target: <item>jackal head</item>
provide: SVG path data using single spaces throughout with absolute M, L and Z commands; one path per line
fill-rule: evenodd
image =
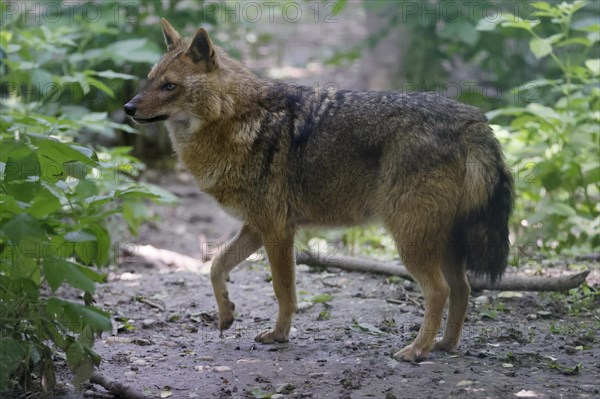
M 198 29 L 193 38 L 183 38 L 166 20 L 162 18 L 161 23 L 164 37 L 167 47 L 167 51 L 149 73 L 147 85 L 131 100 L 124 107 L 125 113 L 138 123 L 148 123 L 166 121 L 188 125 L 195 120 L 204 122 L 218 118 L 221 113 L 223 100 L 220 94 L 221 88 L 221 70 L 218 55 L 206 31 L 202 28 Z

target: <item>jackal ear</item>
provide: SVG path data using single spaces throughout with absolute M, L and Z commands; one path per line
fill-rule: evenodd
M 166 19 L 162 18 L 161 23 L 163 34 L 168 51 L 171 51 L 180 40 L 181 38 L 180 34 L 176 31 Z
M 202 28 L 199 28 L 193 38 L 191 44 L 186 54 L 196 63 L 203 61 L 207 64 L 208 69 L 211 70 L 218 68 L 218 62 L 214 47 L 206 31 Z

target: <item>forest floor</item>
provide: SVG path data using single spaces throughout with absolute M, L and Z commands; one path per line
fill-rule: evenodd
M 600 316 L 598 299 L 581 307 L 587 299 L 553 293 L 502 292 L 482 291 L 473 293 L 460 346 L 455 354 L 432 354 L 428 360 L 413 364 L 394 361 L 389 355 L 413 340 L 423 316 L 423 303 L 419 288 L 413 282 L 374 275 L 336 270 L 316 271 L 299 264 L 297 283 L 301 308 L 295 319 L 290 343 L 263 346 L 254 342 L 255 333 L 273 324 L 277 308 L 267 262 L 259 258 L 244 264 L 231 273 L 230 292 L 237 314 L 234 325 L 220 338 L 216 323 L 216 307 L 206 269 L 191 271 L 134 257 L 122 258 L 119 267 L 111 270 L 108 283 L 99 286 L 95 296 L 98 305 L 113 313 L 115 335 L 104 334 L 94 347 L 103 359 L 98 372 L 153 397 L 192 398 L 508 398 L 591 398 L 600 395 Z M 201 259 L 203 242 L 223 242 L 234 234 L 238 224 L 188 180 L 180 181 L 172 177 L 163 177 L 161 184 L 182 199 L 177 206 L 151 206 L 160 219 L 145 225 L 132 242 L 178 252 Z M 56 397 L 69 398 L 80 397 L 67 382 L 70 375 L 63 370 L 58 376 L 63 381 Z M 598 284 L 598 262 L 583 265 L 592 269 L 589 284 Z

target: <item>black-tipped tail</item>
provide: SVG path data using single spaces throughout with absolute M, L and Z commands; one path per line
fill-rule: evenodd
M 462 253 L 466 261 L 467 270 L 476 276 L 488 277 L 493 283 L 501 278 L 507 266 L 510 248 L 508 223 L 513 207 L 513 178 L 505 166 L 499 166 L 498 171 L 498 179 L 486 205 L 482 208 L 469 212 L 467 216 L 457 223 L 457 231 L 459 239 L 462 244 Z

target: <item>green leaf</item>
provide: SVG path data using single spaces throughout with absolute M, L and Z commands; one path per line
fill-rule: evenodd
M 91 258 L 91 262 L 85 262 L 88 263 L 92 263 L 99 266 L 107 265 L 110 254 L 110 237 L 108 231 L 99 224 L 93 224 L 87 227 L 87 231 L 94 234 L 95 238 L 95 242 L 87 246 L 93 245 L 85 250 Z M 76 246 L 77 253 L 81 256 L 79 248 Z
M 46 235 L 42 226 L 38 220 L 30 214 L 23 213 L 16 215 L 3 224 L 0 230 L 4 236 L 6 236 L 14 245 L 18 245 L 25 240 L 29 240 L 42 241 L 46 239 Z
M 62 209 L 62 205 L 58 198 L 45 187 L 42 187 L 38 194 L 33 201 L 26 212 L 39 219 L 44 218 L 57 211 Z
M 95 358 L 96 358 L 95 354 L 90 348 L 83 344 L 78 340 L 70 344 L 66 351 L 67 361 L 74 374 L 72 382 L 79 390 L 81 388 L 81 384 L 88 380 L 91 376 L 96 362 Z
M 533 53 L 536 58 L 539 59 L 543 58 L 548 55 L 552 52 L 552 46 L 550 42 L 546 39 L 538 38 L 534 38 L 530 40 L 529 45 L 530 49 Z
M 39 139 L 34 141 L 40 152 L 40 156 L 46 157 L 62 165 L 63 164 L 76 161 L 81 162 L 87 165 L 98 166 L 97 161 L 93 158 L 96 154 L 92 151 L 81 146 L 73 145 L 50 139 Z
M 560 42 L 555 45 L 558 47 L 564 47 L 575 44 L 584 45 L 582 46 L 588 47 L 592 46 L 594 43 L 593 41 L 587 38 L 579 37 L 575 38 L 571 38 Z
M 573 367 L 569 367 L 559 363 L 555 360 L 551 359 L 549 363 L 549 367 L 556 370 L 560 371 L 562 374 L 567 375 L 572 375 L 579 374 L 580 371 L 583 367 L 582 361 Z
M 104 278 L 87 267 L 70 262 L 63 259 L 51 259 L 43 261 L 43 267 L 46 279 L 54 292 L 61 286 L 63 282 L 66 282 L 73 287 L 88 292 L 95 292 L 95 281 L 102 281 Z M 95 273 L 91 275 L 88 271 Z
M 111 331 L 112 324 L 108 313 L 94 307 L 84 306 L 54 297 L 50 297 L 47 302 L 46 306 L 46 310 L 48 314 L 64 319 L 69 323 L 65 325 L 70 331 L 79 332 L 85 326 L 93 326 L 99 331 Z
M 547 2 L 541 1 L 537 1 L 532 4 L 533 7 L 538 10 L 548 11 L 552 9 L 552 8 Z
M 558 170 L 552 170 L 543 174 L 541 177 L 541 181 L 543 186 L 549 191 L 553 191 L 560 187 L 562 182 L 561 176 Z
M 93 234 L 92 240 L 86 240 L 82 242 L 77 242 L 75 245 L 75 252 L 84 264 L 89 265 L 97 265 L 101 266 L 106 264 L 108 262 L 110 247 L 110 239 L 106 230 L 98 225 L 91 225 L 86 228 L 85 234 L 89 236 Z
M 253 396 L 256 399 L 268 399 L 270 398 L 275 394 L 267 392 L 263 391 L 261 388 L 255 387 L 257 388 L 252 388 L 250 392 Z
M 478 31 L 493 31 L 497 26 L 500 21 L 501 20 L 495 21 L 493 21 L 488 18 L 483 18 L 478 21 L 478 22 L 475 28 Z
M 156 62 L 161 53 L 158 49 L 158 45 L 151 43 L 146 39 L 129 39 L 127 40 L 117 41 L 106 47 L 105 52 L 111 55 L 114 61 L 121 63 L 125 61 L 133 62 L 150 63 Z
M 7 219 L 11 217 L 16 214 L 22 213 L 24 211 L 14 198 L 11 196 L 0 194 L 0 219 Z
M 7 392 L 9 387 L 8 383 L 10 375 L 21 365 L 21 361 L 25 360 L 25 355 L 20 342 L 10 337 L 0 337 L 0 392 Z
M 467 21 L 462 21 L 458 22 L 452 22 L 454 23 L 447 22 L 442 30 L 438 34 L 440 37 L 448 39 L 458 39 L 462 42 L 470 46 L 474 46 L 478 42 L 480 34 L 476 27 Z
M 509 13 L 504 13 L 501 15 L 502 19 L 501 26 L 504 27 L 523 29 L 531 32 L 534 27 L 541 22 L 538 20 L 525 20 L 519 17 Z
M 556 202 L 554 202 L 547 205 L 546 206 L 546 212 L 560 216 L 571 216 L 576 214 L 576 211 L 570 206 L 564 203 Z
M 113 90 L 105 84 L 99 80 L 93 78 L 89 76 L 86 77 L 86 82 L 89 86 L 94 87 L 99 90 L 107 94 L 112 98 L 114 99 L 115 97 Z
M 170 192 L 158 186 L 147 183 L 138 183 L 124 190 L 117 190 L 114 195 L 120 198 L 145 198 L 154 199 L 162 203 L 174 203 L 178 202 L 178 198 Z
M 526 110 L 531 113 L 543 119 L 544 120 L 553 119 L 556 121 L 560 121 L 563 119 L 561 115 L 557 113 L 554 109 L 537 103 L 531 103 L 526 106 Z
M 350 328 L 354 331 L 362 333 L 366 333 L 372 335 L 379 336 L 386 335 L 386 333 L 382 331 L 373 325 L 369 323 L 362 323 L 354 322 Z
M 95 75 L 101 77 L 109 79 L 117 79 L 132 80 L 136 80 L 137 78 L 136 76 L 127 74 L 119 73 L 115 72 L 111 70 L 104 70 L 106 71 L 95 72 Z
M 36 154 L 30 147 L 22 143 L 18 143 L 11 148 L 7 155 L 7 161 L 4 170 L 4 182 L 7 194 L 12 196 L 19 201 L 28 202 L 32 201 L 39 191 L 41 187 L 40 179 L 41 167 Z
M 600 74 L 600 59 L 589 59 L 585 61 L 585 66 L 591 71 L 594 76 L 599 76 Z
M 593 161 L 588 162 L 582 166 L 582 173 L 584 177 L 585 184 L 598 184 L 600 181 L 600 162 L 591 160 Z

